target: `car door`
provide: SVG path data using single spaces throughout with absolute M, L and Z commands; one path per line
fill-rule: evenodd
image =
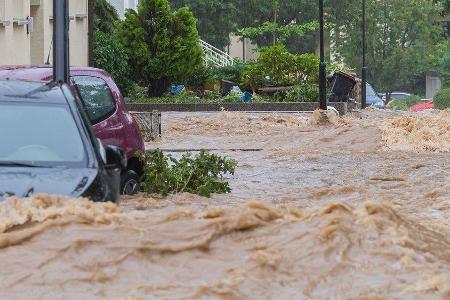
M 102 78 L 90 75 L 75 75 L 71 77 L 72 83 L 75 87 L 78 94 L 83 103 L 85 111 L 92 124 L 97 137 L 101 139 L 105 144 L 112 145 L 119 147 L 123 147 L 125 143 L 124 136 L 124 125 L 118 113 L 118 108 L 114 97 L 106 81 Z

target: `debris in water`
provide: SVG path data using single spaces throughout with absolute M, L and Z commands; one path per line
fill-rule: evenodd
M 312 114 L 309 119 L 309 124 L 312 125 L 326 125 L 330 124 L 335 125 L 341 124 L 344 120 L 338 116 L 334 111 L 328 110 L 327 111 L 315 110 Z
M 394 176 L 373 176 L 368 179 L 375 181 L 406 181 L 406 179 L 402 177 Z

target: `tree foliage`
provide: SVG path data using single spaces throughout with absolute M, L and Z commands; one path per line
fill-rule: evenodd
M 245 28 L 238 30 L 239 35 L 252 40 L 255 40 L 265 36 L 272 35 L 274 44 L 286 44 L 289 38 L 294 37 L 298 38 L 303 37 L 307 33 L 313 32 L 319 28 L 319 23 L 314 21 L 309 23 L 303 24 L 296 24 L 280 25 L 276 23 L 272 22 L 264 22 L 262 26 Z
M 203 52 L 200 45 L 198 32 L 196 28 L 196 21 L 189 8 L 182 8 L 172 12 L 167 0 L 143 0 L 139 3 L 137 12 L 130 10 L 125 13 L 126 19 L 117 25 L 117 33 L 120 43 L 126 48 L 129 64 L 133 70 L 132 78 L 143 86 L 147 87 L 150 95 L 161 96 L 173 83 L 185 84 L 189 79 L 203 63 Z
M 433 69 L 437 70 L 440 74 L 444 87 L 450 88 L 450 39 L 446 39 L 446 40 L 436 45 L 436 49 L 432 58 L 433 63 L 432 65 Z
M 202 39 L 210 43 L 219 48 L 223 49 L 228 46 L 230 41 L 229 36 L 232 33 L 237 33 L 239 29 L 248 28 L 257 28 L 262 27 L 267 29 L 266 32 L 256 35 L 251 36 L 257 44 L 262 47 L 273 45 L 273 37 L 279 30 L 284 37 L 288 31 L 290 33 L 283 41 L 291 52 L 313 52 L 316 46 L 316 32 L 310 32 L 303 35 L 301 40 L 298 35 L 292 34 L 297 29 L 302 30 L 298 26 L 307 24 L 317 20 L 318 12 L 317 0 L 248 0 L 244 1 L 240 0 L 170 0 L 171 5 L 175 8 L 187 6 L 191 9 L 198 20 L 198 30 Z M 298 25 L 289 27 L 284 30 L 281 29 L 289 25 Z
M 379 90 L 389 92 L 413 83 L 419 75 L 423 74 L 431 65 L 430 55 L 434 50 L 434 46 L 442 37 L 442 28 L 435 22 L 440 13 L 440 7 L 431 0 L 367 0 L 367 55 L 369 70 L 369 80 L 373 82 Z M 349 7 L 348 13 L 354 17 L 340 20 L 336 19 L 335 30 L 333 38 L 336 43 L 336 50 L 347 64 L 354 66 L 360 66 L 361 49 L 361 33 L 360 29 L 361 21 L 358 9 Z
M 127 54 L 124 47 L 118 42 L 114 34 L 115 30 L 115 25 L 118 20 L 118 15 L 114 7 L 105 0 L 93 0 L 93 7 L 94 13 L 93 20 L 94 24 L 93 41 L 93 56 L 94 67 L 102 69 L 110 73 L 122 92 L 122 93 L 127 94 L 130 89 L 132 84 L 129 78 L 130 70 L 127 61 Z
M 443 8 L 442 15 L 446 17 L 450 17 L 450 0 L 437 0 L 436 2 L 442 5 Z
M 93 51 L 94 57 L 94 66 L 109 72 L 120 89 L 124 94 L 128 94 L 132 85 L 131 81 L 129 80 L 130 70 L 127 61 L 127 54 L 125 48 L 115 39 L 114 35 L 103 32 L 97 29 L 93 33 L 94 47 Z
M 105 33 L 112 34 L 115 29 L 115 23 L 119 18 L 116 9 L 109 3 L 105 0 L 93 0 L 93 9 L 94 13 L 93 18 L 94 27 L 95 29 Z
M 237 28 L 243 29 L 243 33 L 250 33 L 249 30 L 258 33 L 253 35 L 253 40 L 257 43 L 259 47 L 266 47 L 278 43 L 283 43 L 291 53 L 303 53 L 314 52 L 317 45 L 317 33 L 318 9 L 318 1 L 314 0 L 250 0 L 246 1 L 232 0 L 239 3 L 239 9 L 236 20 L 237 24 Z
M 230 41 L 229 34 L 235 30 L 236 22 L 235 24 L 236 4 L 232 1 L 210 0 L 204 0 L 200 1 L 196 0 L 170 0 L 171 8 L 178 9 L 184 6 L 189 7 L 198 21 L 197 24 L 198 31 L 202 39 L 220 49 L 224 49 L 229 45 Z
M 243 73 L 242 78 L 243 86 L 249 87 L 254 91 L 263 86 L 280 86 L 317 84 L 318 80 L 318 74 L 319 60 L 316 54 L 290 54 L 284 46 L 278 45 L 263 50 L 260 56 L 256 62 L 247 66 Z

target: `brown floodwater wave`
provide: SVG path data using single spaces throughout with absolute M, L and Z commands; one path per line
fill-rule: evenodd
M 412 113 L 394 118 L 383 124 L 383 139 L 388 149 L 401 151 L 408 150 L 419 152 L 450 152 L 450 108 L 448 110 L 437 112 Z
M 68 199 L 61 197 L 39 195 L 27 200 L 12 198 L 0 204 L 0 299 L 251 299 L 445 299 L 450 297 L 450 242 L 448 236 L 419 225 L 398 213 L 390 203 L 376 203 L 366 202 L 355 205 L 336 203 L 302 209 L 291 206 L 272 206 L 258 202 L 253 202 L 234 208 L 218 208 L 197 212 L 191 209 L 182 209 L 169 212 L 141 211 L 123 212 L 113 204 L 95 204 L 83 199 Z

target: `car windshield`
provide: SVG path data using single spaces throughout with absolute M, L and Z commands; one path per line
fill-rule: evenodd
M 68 108 L 64 106 L 52 106 L 25 104 L 0 104 L 0 135 L 2 138 L 0 145 L 0 164 L 18 163 L 40 166 L 80 166 L 84 164 L 86 157 L 84 145 L 80 133 L 74 120 Z

